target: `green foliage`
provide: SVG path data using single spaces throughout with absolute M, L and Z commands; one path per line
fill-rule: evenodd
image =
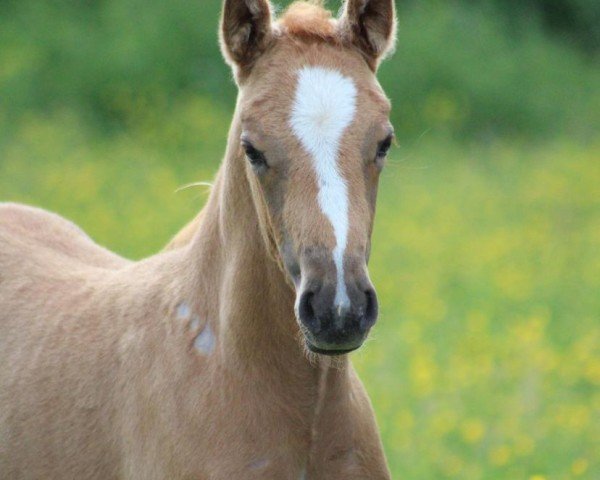
M 170 234 L 174 233 L 198 211 L 204 190 L 197 188 L 175 194 L 178 188 L 195 180 L 211 180 L 224 150 L 229 119 L 213 104 L 198 95 L 173 105 L 171 114 L 146 117 L 134 127 L 107 137 L 88 127 L 73 112 L 63 111 L 49 115 L 25 115 L 10 126 L 11 133 L 0 144 L 0 201 L 15 201 L 35 204 L 47 209 L 65 213 L 84 228 L 99 243 L 109 245 L 124 255 L 138 258 L 158 251 Z M 137 242 L 132 243 L 125 231 L 137 237 Z
M 562 131 L 576 134 L 581 138 L 595 136 L 599 122 L 600 94 L 597 86 L 600 81 L 600 72 L 575 52 L 548 39 L 533 21 L 526 24 L 526 28 L 511 30 L 505 23 L 481 9 L 471 8 L 461 3 L 449 3 L 442 7 L 437 3 L 423 3 L 400 15 L 399 47 L 396 56 L 382 67 L 382 81 L 395 102 L 395 118 L 398 131 L 410 138 L 429 130 L 451 134 L 466 138 L 488 139 L 498 134 L 525 137 L 540 137 Z
M 216 36 L 220 5 L 218 1 L 177 0 L 166 2 L 162 0 L 110 0 L 93 2 L 41 1 L 16 3 L 0 19 L 0 91 L 4 108 L 17 114 L 24 109 L 50 109 L 67 106 L 108 124 L 116 122 L 119 126 L 132 120 L 131 103 L 138 108 L 163 109 L 174 97 L 193 91 L 199 91 L 228 100 L 232 97 L 234 89 L 217 47 Z
M 600 3 L 595 0 L 489 0 L 496 6 L 497 10 L 510 19 L 519 19 L 519 17 L 535 15 L 539 16 L 552 33 L 591 52 L 597 52 L 600 47 Z
M 160 116 L 172 109 L 174 102 L 199 94 L 230 110 L 236 93 L 230 74 L 220 56 L 216 39 L 220 0 L 111 0 L 76 2 L 65 0 L 38 0 L 34 2 L 0 1 L 0 109 L 12 121 L 26 111 L 72 110 L 92 125 L 99 125 L 105 132 L 124 129 L 149 115 Z M 595 135 L 600 119 L 599 73 L 595 57 L 586 55 L 551 37 L 540 27 L 539 15 L 519 14 L 512 1 L 492 10 L 487 1 L 428 1 L 399 3 L 400 28 L 398 54 L 382 67 L 382 83 L 395 104 L 394 119 L 400 137 L 411 140 L 430 130 L 463 138 L 487 138 L 500 135 L 517 135 L 523 137 L 544 137 L 563 131 L 586 139 Z M 572 4 L 589 5 L 575 11 L 597 12 L 597 8 L 586 0 L 571 0 Z M 329 2 L 334 9 L 340 3 Z

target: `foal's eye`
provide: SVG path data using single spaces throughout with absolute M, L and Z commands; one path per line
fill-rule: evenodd
M 250 163 L 255 167 L 266 167 L 267 165 L 266 160 L 264 154 L 255 148 L 250 142 L 246 141 L 242 141 L 242 146 L 245 152 L 247 158 Z
M 389 151 L 392 144 L 393 139 L 393 135 L 389 135 L 386 139 L 382 141 L 378 144 L 377 155 L 377 159 L 382 159 L 386 157 Z

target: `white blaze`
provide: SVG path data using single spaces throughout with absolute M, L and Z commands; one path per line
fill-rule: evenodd
M 351 124 L 355 116 L 357 91 L 353 81 L 336 71 L 318 67 L 305 67 L 299 71 L 297 88 L 290 122 L 294 133 L 311 156 L 318 183 L 318 202 L 321 209 L 332 225 L 337 243 L 333 251 L 333 258 L 337 271 L 337 284 L 335 302 L 336 307 L 348 307 L 350 303 L 346 289 L 343 260 L 346 247 L 349 223 L 348 214 L 349 205 L 347 185 L 339 170 L 337 162 L 340 148 L 340 141 L 346 128 Z

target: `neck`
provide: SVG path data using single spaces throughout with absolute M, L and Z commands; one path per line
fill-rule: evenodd
M 233 360 L 239 360 L 246 365 L 261 363 L 276 365 L 284 371 L 301 366 L 314 369 L 314 363 L 309 362 L 302 344 L 293 306 L 295 293 L 269 248 L 256 206 L 239 147 L 241 123 L 237 112 L 231 128 L 226 154 L 207 204 L 199 227 L 189 247 L 186 262 L 192 278 L 193 291 L 189 294 L 197 299 L 190 299 L 200 311 L 204 311 L 218 333 L 221 356 Z
M 239 155 L 240 121 L 236 113 L 231 129 L 226 155 L 193 239 L 182 251 L 180 267 L 186 282 L 180 290 L 193 311 L 207 320 L 216 336 L 216 346 L 210 357 L 210 370 L 223 384 L 239 388 L 247 398 L 254 398 L 257 404 L 267 405 L 268 418 L 262 418 L 266 426 L 276 418 L 279 425 L 295 433 L 288 439 L 287 448 L 292 450 L 300 463 L 305 465 L 318 456 L 316 449 L 320 423 L 330 415 L 325 413 L 327 401 L 337 403 L 349 387 L 350 373 L 347 357 L 335 359 L 336 369 L 330 369 L 331 359 L 327 357 L 308 358 L 294 313 L 295 293 L 271 252 L 253 198 L 251 186 L 245 172 L 245 159 Z M 260 416 L 261 408 L 255 414 Z

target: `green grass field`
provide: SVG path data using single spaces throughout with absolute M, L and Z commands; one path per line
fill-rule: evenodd
M 475 146 L 425 136 L 393 152 L 382 179 L 371 266 L 372 277 L 379 291 L 382 310 L 379 323 L 366 347 L 352 356 L 374 402 L 394 479 L 600 479 L 600 144 L 557 139 L 534 146 L 505 141 Z M 198 187 L 174 193 L 183 184 L 213 178 L 224 146 L 228 115 L 199 96 L 174 107 L 171 116 L 145 119 L 141 124 L 110 137 L 90 132 L 74 114 L 26 115 L 13 123 L 1 117 L 0 198 L 43 206 L 76 221 L 98 241 L 124 255 L 138 259 L 158 250 L 203 204 L 207 191 Z

